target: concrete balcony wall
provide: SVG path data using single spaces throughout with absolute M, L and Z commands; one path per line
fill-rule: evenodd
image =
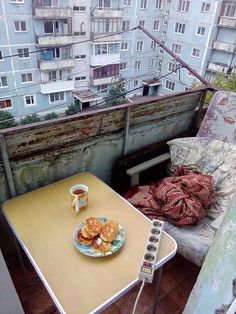
M 219 21 L 219 25 L 224 27 L 235 28 L 236 26 L 236 18 L 222 17 L 220 17 Z
M 73 11 L 71 8 L 55 7 L 35 7 L 34 12 L 34 17 L 40 19 L 64 19 L 69 18 L 73 16 Z
M 91 84 L 94 86 L 104 85 L 114 83 L 114 81 L 115 77 L 113 76 L 114 77 L 109 77 L 99 78 L 95 79 L 91 77 Z
M 218 72 L 222 72 L 226 73 L 228 69 L 228 67 L 226 66 L 221 65 L 213 63 L 209 63 L 208 68 L 210 70 Z
M 122 16 L 122 10 L 112 9 L 96 9 L 92 11 L 92 16 L 95 17 L 104 18 L 102 17 L 107 18 L 105 17 L 114 18 L 121 18 Z
M 113 54 L 95 55 L 90 55 L 90 65 L 93 66 L 104 65 L 108 64 L 112 64 L 116 63 L 120 61 L 120 53 L 116 53 L 118 54 Z
M 74 81 L 72 80 L 57 80 L 59 81 L 51 82 L 47 82 L 40 84 L 40 92 L 43 94 L 55 93 L 56 92 L 70 91 L 74 89 Z
M 120 34 L 116 34 L 111 36 L 105 37 L 102 36 L 109 35 L 109 33 L 95 33 L 91 32 L 91 40 L 93 40 L 93 42 L 98 42 L 96 43 L 103 42 L 116 42 L 116 41 L 120 42 L 122 39 L 122 35 Z M 103 37 L 104 38 L 99 38 L 99 37 Z
M 73 43 L 73 36 L 71 35 L 55 35 L 51 34 L 53 35 L 39 35 L 38 38 L 38 45 L 40 46 L 47 47 L 60 45 L 64 45 Z
M 235 45 L 227 43 L 219 42 L 215 42 L 213 48 L 219 50 L 225 51 L 230 53 L 234 53 L 235 49 Z
M 130 109 L 127 145 L 127 154 L 175 136 L 192 129 L 196 114 L 195 110 L 206 88 L 192 91 L 172 94 L 166 96 L 145 98 L 141 101 L 97 110 L 86 111 L 76 115 L 63 117 L 52 121 L 43 121 L 35 124 L 18 126 L 10 129 L 0 130 L 0 135 L 5 143 L 9 162 L 17 194 L 22 194 L 72 175 L 79 172 L 90 171 L 109 184 L 111 184 L 114 164 L 116 160 L 122 156 L 122 151 L 125 141 L 124 136 L 126 112 Z M 7 182 L 2 159 L 0 159 L 0 202 L 9 198 Z
M 41 71 L 51 70 L 55 70 L 59 69 L 66 68 L 74 67 L 74 60 L 72 59 L 55 59 L 50 61 L 40 60 L 39 63 L 39 67 Z

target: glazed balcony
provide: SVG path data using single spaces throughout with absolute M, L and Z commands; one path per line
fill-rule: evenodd
M 63 34 L 45 34 L 43 35 L 39 35 L 37 38 L 37 42 L 39 46 L 45 47 L 49 47 L 65 45 L 73 43 L 73 36 L 70 34 L 65 35 Z
M 73 11 L 71 8 L 67 7 L 53 7 L 39 6 L 35 6 L 33 12 L 34 18 L 39 19 L 64 19 L 71 18 L 73 15 Z
M 41 71 L 54 70 L 65 68 L 69 68 L 74 67 L 74 61 L 75 60 L 67 58 L 69 59 L 55 59 L 48 61 L 44 60 L 40 60 L 39 63 L 39 67 Z

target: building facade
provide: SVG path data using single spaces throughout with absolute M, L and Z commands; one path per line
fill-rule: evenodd
M 202 76 L 211 81 L 217 72 L 234 73 L 236 64 L 235 50 L 236 42 L 236 0 L 183 1 L 159 0 L 20 0 L 0 0 L 0 110 L 7 110 L 18 118 L 31 113 L 63 112 L 71 103 L 78 103 L 82 109 L 103 103 L 103 95 L 111 84 L 119 84 L 119 79 L 123 79 L 130 98 L 134 96 L 165 94 L 189 89 L 197 81 L 187 69 L 181 68 L 173 57 L 140 30 L 131 30 L 138 25 L 143 26 Z

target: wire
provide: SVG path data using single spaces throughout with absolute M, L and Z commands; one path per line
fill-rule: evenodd
M 137 296 L 135 302 L 133 309 L 132 314 L 135 314 L 136 308 L 141 294 L 144 287 L 145 281 L 145 279 L 143 279 L 142 284 L 139 291 Z
M 60 48 L 71 46 L 78 44 L 84 43 L 87 42 L 93 42 L 95 40 L 110 37 L 116 35 L 122 34 L 128 32 L 136 30 L 138 27 L 139 26 L 135 27 L 134 28 L 119 32 L 116 32 L 101 36 L 95 37 L 91 40 L 92 39 L 88 39 L 81 41 L 79 41 L 68 44 L 62 45 L 58 45 L 55 47 Z M 47 50 L 51 49 L 49 48 L 51 47 L 46 48 L 46 47 L 43 48 L 27 52 L 29 53 L 27 54 L 31 54 Z M 6 58 L 10 58 L 22 55 L 22 53 L 18 54 L 15 54 L 4 56 L 4 60 Z M 48 34 L 49 36 L 54 34 Z

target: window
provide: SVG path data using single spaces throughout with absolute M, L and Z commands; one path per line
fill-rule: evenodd
M 86 7 L 84 6 L 74 6 L 73 9 L 74 11 L 85 12 L 86 11 Z
M 122 31 L 125 31 L 129 30 L 130 26 L 130 21 L 126 20 L 123 20 L 122 25 Z
M 175 33 L 182 34 L 184 34 L 185 30 L 185 24 L 180 23 L 176 23 L 175 26 Z
M 159 20 L 155 20 L 153 26 L 153 30 L 158 31 L 159 31 L 160 23 L 160 21 Z
M 174 51 L 174 53 L 179 55 L 181 52 L 181 45 L 177 44 L 172 44 L 172 49 L 171 49 L 173 53 Z
M 137 44 L 137 51 L 142 51 L 143 49 L 143 41 L 138 41 Z
M 15 32 L 26 32 L 26 22 L 24 21 L 16 21 L 14 22 Z
M 34 95 L 30 95 L 28 96 L 24 96 L 25 107 L 26 106 L 32 106 L 36 105 L 36 101 L 34 97 Z
M 165 15 L 169 15 L 170 10 L 169 12 L 169 10 L 165 10 Z
M 3 59 L 3 53 L 0 49 L 0 61 L 4 60 Z
M 157 10 L 161 10 L 162 9 L 163 1 L 164 0 L 156 0 L 156 8 Z
M 98 8 L 102 9 L 103 8 L 110 8 L 111 6 L 111 0 L 99 0 L 98 4 Z
M 141 0 L 141 9 L 146 9 L 147 7 L 147 0 Z
M 169 90 L 174 91 L 175 87 L 175 83 L 171 81 L 167 80 L 166 80 L 165 84 L 165 88 Z
M 44 33 L 49 34 L 54 34 L 59 33 L 59 22 L 57 21 L 45 21 L 44 24 Z
M 86 55 L 75 55 L 75 59 L 82 60 L 82 59 L 86 59 Z
M 171 4 L 171 0 L 166 0 L 166 4 Z
M 141 61 L 139 60 L 140 61 L 135 61 L 135 70 L 140 70 Z
M 127 63 L 125 62 L 121 63 L 120 64 L 120 70 L 126 70 L 127 68 Z
M 95 47 L 95 55 L 97 55 L 114 54 L 119 53 L 119 44 L 117 43 L 111 43 L 109 44 L 96 44 Z
M 33 73 L 23 73 L 25 74 L 21 74 L 22 83 L 26 83 L 31 82 L 33 81 L 32 74 Z
M 92 20 L 92 32 L 95 33 L 106 33 L 117 32 L 118 30 L 118 19 L 114 18 L 96 18 Z
M 159 52 L 160 54 L 164 54 L 164 50 L 162 49 L 160 49 Z
M 202 5 L 201 12 L 209 12 L 210 10 L 211 4 L 206 2 L 203 2 Z
M 49 71 L 48 74 L 48 81 L 53 81 L 62 80 L 63 75 L 63 71 L 61 70 L 52 70 L 54 71 Z
M 50 6 L 51 7 L 58 6 L 59 5 L 58 1 L 60 0 L 43 0 L 43 6 Z
M 81 37 L 87 36 L 86 35 L 86 31 L 80 31 L 78 32 L 74 32 L 74 36 Z
M 150 68 L 154 68 L 155 59 L 154 58 L 150 58 L 152 59 L 149 59 L 149 62 L 148 67 Z
M 55 92 L 57 93 L 53 93 L 49 94 L 49 98 L 51 103 L 60 102 L 62 102 L 64 99 L 64 92 Z
M 75 80 L 78 81 L 85 81 L 86 80 L 86 76 L 81 76 L 79 77 L 75 77 Z
M 133 83 L 133 87 L 137 87 L 139 82 L 138 80 L 134 80 Z
M 7 81 L 7 77 L 5 76 L 0 76 L 0 87 L 7 87 L 8 85 Z
M 178 11 L 181 12 L 187 12 L 189 11 L 190 1 L 185 1 L 179 0 Z
M 205 27 L 197 27 L 197 30 L 196 34 L 199 35 L 203 36 L 205 33 Z
M 0 100 L 0 109 L 5 109 L 14 107 L 12 105 L 12 103 L 10 99 L 6 99 L 4 100 Z
M 162 36 L 165 36 L 166 35 L 166 31 L 164 31 L 166 30 L 162 31 Z
M 184 91 L 188 91 L 192 89 L 190 87 L 186 87 L 185 86 Z
M 128 50 L 128 42 L 122 42 L 121 45 L 121 50 L 126 51 L 124 50 Z
M 21 48 L 23 49 L 18 49 L 17 52 L 18 52 L 18 56 L 20 59 L 29 58 L 29 49 L 27 48 Z
M 236 17 L 236 4 L 232 3 L 227 3 L 225 2 L 222 4 L 221 11 L 220 15 L 223 16 L 232 17 Z
M 177 73 L 177 64 L 172 62 L 169 62 L 168 67 L 168 71 L 170 72 Z
M 10 0 L 10 3 L 24 3 L 24 0 Z
M 123 0 L 123 5 L 126 6 L 131 6 L 131 0 Z
M 153 49 L 157 47 L 157 43 L 156 42 L 152 40 L 151 45 L 151 49 Z
M 167 25 L 168 23 L 168 21 L 163 21 L 163 25 Z
M 119 75 L 120 65 L 121 64 L 114 64 L 110 65 L 104 66 L 100 68 L 95 68 L 93 71 L 93 77 L 94 79 L 98 79 L 106 77 L 112 77 L 117 76 Z
M 196 57 L 200 57 L 200 49 L 193 48 L 192 51 L 192 56 Z
M 140 20 L 139 23 L 139 25 L 145 27 L 145 20 Z

